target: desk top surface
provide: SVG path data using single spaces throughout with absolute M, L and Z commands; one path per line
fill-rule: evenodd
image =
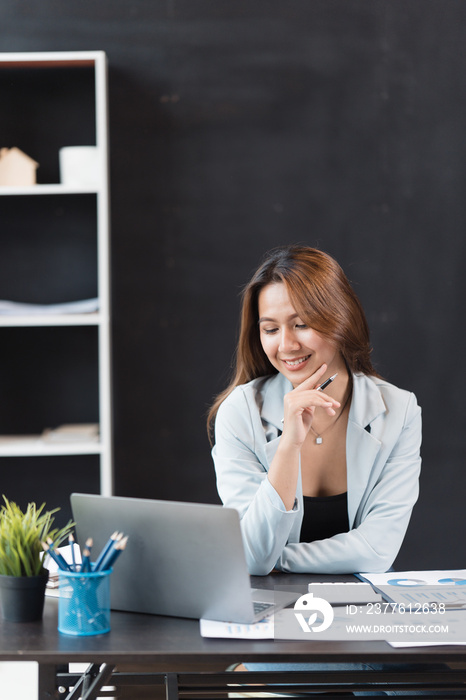
M 91 637 L 76 637 L 60 634 L 57 629 L 58 599 L 46 598 L 43 621 L 34 623 L 14 623 L 2 621 L 0 625 L 0 660 L 38 661 L 42 663 L 79 662 L 135 663 L 144 664 L 154 670 L 224 670 L 229 664 L 240 661 L 273 661 L 277 662 L 322 661 L 408 661 L 417 662 L 438 660 L 462 661 L 465 657 L 465 647 L 444 646 L 395 649 L 383 641 L 357 642 L 294 641 L 217 639 L 205 639 L 200 636 L 198 620 L 111 611 L 111 633 Z M 306 585 L 310 581 L 336 580 L 323 576 L 291 575 L 277 573 L 266 577 L 253 577 L 252 586 L 270 588 L 276 585 Z M 354 580 L 354 577 L 337 577 L 341 580 Z

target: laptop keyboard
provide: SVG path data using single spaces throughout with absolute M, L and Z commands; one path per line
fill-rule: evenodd
M 272 609 L 273 605 L 270 603 L 265 602 L 253 601 L 254 614 L 257 615 L 264 613 L 268 610 Z

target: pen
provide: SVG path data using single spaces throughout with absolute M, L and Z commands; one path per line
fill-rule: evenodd
M 324 380 L 323 384 L 318 387 L 318 391 L 323 391 L 330 383 L 334 381 L 337 376 L 338 373 L 336 373 L 330 377 L 325 381 Z

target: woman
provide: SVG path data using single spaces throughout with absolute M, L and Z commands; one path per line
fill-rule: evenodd
M 419 490 L 421 414 L 414 395 L 380 379 L 371 364 L 368 326 L 360 303 L 338 263 L 326 253 L 303 245 L 275 249 L 262 263 L 244 290 L 235 377 L 229 387 L 220 395 L 209 413 L 209 426 L 215 421 L 215 444 L 213 452 L 219 494 L 224 504 L 239 510 L 248 566 L 251 574 L 266 575 L 274 568 L 291 572 L 328 573 L 379 572 L 388 570 L 400 549 Z M 334 380 L 320 391 L 319 387 L 331 376 Z

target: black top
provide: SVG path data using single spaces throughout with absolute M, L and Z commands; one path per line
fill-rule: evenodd
M 300 542 L 310 542 L 327 538 L 349 530 L 349 525 L 347 507 L 347 492 L 337 495 L 325 497 L 312 497 L 304 496 L 304 511 L 300 537 Z

